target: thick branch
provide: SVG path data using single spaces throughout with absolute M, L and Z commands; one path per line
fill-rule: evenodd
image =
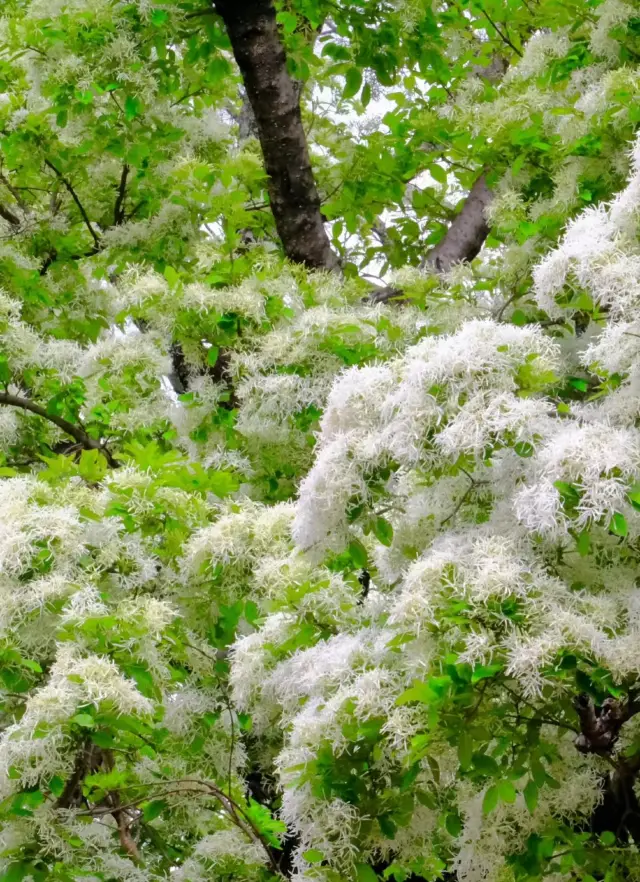
M 421 265 L 422 269 L 430 268 L 439 273 L 446 273 L 455 263 L 471 261 L 479 253 L 490 230 L 484 213 L 492 199 L 492 193 L 486 183 L 485 175 L 483 173 L 475 182 L 461 210 L 451 224 L 444 237 L 427 255 Z M 403 299 L 403 291 L 393 287 L 383 287 L 370 294 L 370 301 L 376 303 Z
M 269 194 L 277 230 L 287 258 L 310 267 L 331 270 L 338 269 L 338 260 L 331 248 L 323 223 L 319 197 L 313 176 L 307 144 L 301 117 L 298 91 L 287 69 L 284 49 L 278 31 L 275 10 L 270 0 L 216 0 L 216 9 L 224 21 L 254 115 L 269 182 Z
M 117 467 L 119 464 L 101 442 L 92 438 L 80 428 L 61 417 L 50 413 L 43 407 L 30 400 L 4 391 L 0 396 L 0 405 L 12 406 L 35 414 L 51 422 L 76 441 L 85 449 L 90 450 L 95 449 L 101 451 L 111 467 Z
M 1 203 L 0 204 L 0 217 L 7 221 L 11 226 L 18 227 L 20 226 L 20 219 L 8 208 Z
M 575 743 L 577 749 L 583 753 L 610 754 L 618 738 L 622 725 L 631 717 L 631 710 L 628 704 L 613 698 L 607 698 L 601 706 L 596 706 L 590 696 L 583 693 L 575 700 L 574 705 L 580 721 L 580 732 Z
M 124 202 L 126 195 L 126 187 L 128 174 L 130 169 L 129 165 L 125 163 L 123 166 L 116 200 L 114 208 L 114 226 L 120 225 L 125 221 Z
M 87 739 L 77 754 L 73 772 L 67 781 L 62 793 L 56 803 L 56 807 L 66 809 L 75 808 L 81 804 L 83 799 L 82 784 L 86 775 L 98 770 L 102 762 L 102 750 Z
M 45 164 L 54 171 L 54 172 L 61 181 L 69 193 L 78 208 L 83 220 L 89 231 L 94 241 L 97 250 L 100 246 L 100 240 L 98 235 L 94 229 L 89 218 L 72 185 L 66 177 L 49 159 L 45 159 Z
M 446 272 L 456 263 L 463 261 L 470 261 L 477 256 L 490 230 L 484 213 L 492 199 L 492 194 L 486 183 L 485 175 L 483 173 L 475 182 L 460 212 L 453 221 L 444 237 L 425 258 L 425 267 L 430 265 L 440 272 Z

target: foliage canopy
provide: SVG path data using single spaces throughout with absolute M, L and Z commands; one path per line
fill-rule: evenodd
M 640 871 L 640 727 L 640 357 L 640 3 L 636 0 L 291 0 L 203 3 L 199 0 L 5 0 L 0 23 L 0 871 L 5 882 L 57 882 L 299 878 L 301 882 L 603 880 L 634 879 Z M 258 49 L 266 76 L 251 78 Z

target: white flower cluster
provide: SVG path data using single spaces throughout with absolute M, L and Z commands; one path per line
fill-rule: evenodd
M 81 657 L 73 647 L 62 645 L 51 668 L 46 685 L 31 695 L 27 702 L 25 712 L 19 721 L 6 728 L 0 737 L 0 792 L 3 797 L 23 787 L 35 784 L 43 778 L 69 773 L 75 756 L 66 726 L 78 707 L 90 705 L 97 708 L 103 703 L 108 703 L 120 714 L 146 715 L 152 711 L 152 703 L 142 696 L 133 682 L 124 678 L 114 663 L 108 659 L 94 655 Z
M 304 850 L 318 849 L 331 866 L 349 872 L 354 862 L 388 853 L 389 845 L 358 808 L 335 796 L 323 798 L 304 776 L 329 744 L 337 763 L 353 746 L 349 726 L 382 721 L 370 772 L 384 781 L 395 763 L 409 762 L 415 737 L 426 726 L 420 710 L 396 703 L 399 695 L 452 656 L 469 665 L 499 665 L 526 702 L 537 702 L 556 688 L 559 661 L 566 652 L 592 659 L 619 682 L 636 677 L 640 661 L 640 605 L 634 572 L 616 535 L 640 536 L 640 517 L 628 497 L 640 479 L 640 441 L 636 424 L 640 405 L 636 310 L 640 307 L 637 236 L 639 222 L 640 148 L 635 147 L 630 185 L 607 207 L 587 210 L 571 223 L 563 240 L 535 271 L 535 291 L 540 307 L 559 317 L 573 314 L 567 288 L 575 286 L 608 312 L 608 322 L 571 341 L 549 337 L 539 325 L 521 327 L 475 318 L 453 333 L 427 337 L 389 361 L 343 371 L 327 397 L 312 469 L 303 481 L 295 510 L 287 509 L 295 551 L 285 530 L 276 553 L 264 548 L 259 570 L 270 573 L 278 602 L 256 632 L 238 639 L 232 653 L 232 681 L 237 707 L 251 711 L 258 733 L 277 746 L 283 817 L 301 838 L 294 865 L 303 877 L 312 872 Z M 440 765 L 440 791 L 453 781 L 463 831 L 455 838 L 457 876 L 464 882 L 494 882 L 509 877 L 504 856 L 522 849 L 543 818 L 586 818 L 601 799 L 599 768 L 575 750 L 572 735 L 553 736 L 557 754 L 548 771 L 561 786 L 541 789 L 537 809 L 528 811 L 521 792 L 527 779 L 515 782 L 518 795 L 487 818 L 481 810 L 487 787 L 460 782 L 450 744 L 438 742 L 437 728 L 432 730 L 429 755 Z M 316 627 L 295 643 L 305 613 L 290 586 L 290 575 L 356 540 L 365 546 L 380 581 L 332 634 L 328 608 L 314 610 Z M 433 811 L 422 806 L 395 841 L 405 860 L 430 850 L 439 824 Z M 596 380 L 618 374 L 617 382 L 606 395 L 557 408 L 551 390 L 568 379 L 586 387 L 589 381 L 570 376 L 576 369 Z M 370 523 L 383 515 L 393 530 L 382 543 Z M 219 540 L 221 566 L 233 566 L 225 541 Z M 421 764 L 418 781 L 433 781 L 427 762 Z
M 351 369 L 335 382 L 322 421 L 316 463 L 302 483 L 294 527 L 295 540 L 302 549 L 343 542 L 349 504 L 361 504 L 369 500 L 367 477 L 390 460 L 407 469 L 448 464 L 461 451 L 480 452 L 489 444 L 530 441 L 543 430 L 547 419 L 544 406 L 519 397 L 519 383 L 534 383 L 537 377 L 547 381 L 560 366 L 559 348 L 537 328 L 522 328 L 479 320 L 468 322 L 455 334 L 427 338 L 407 350 L 406 354 L 381 366 Z

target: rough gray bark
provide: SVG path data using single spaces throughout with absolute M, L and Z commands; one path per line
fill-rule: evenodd
M 255 119 L 269 182 L 269 194 L 277 231 L 287 257 L 293 261 L 314 268 L 333 270 L 338 268 L 338 258 L 332 250 L 325 230 L 301 117 L 298 91 L 287 69 L 284 48 L 279 35 L 274 8 L 270 0 L 216 0 L 215 7 L 225 24 Z
M 486 183 L 485 175 L 483 173 L 475 182 L 461 210 L 452 222 L 443 238 L 426 256 L 421 264 L 421 269 L 431 268 L 440 273 L 445 273 L 456 263 L 470 261 L 479 253 L 489 232 L 490 228 L 486 220 L 485 211 L 492 199 L 492 193 Z M 371 295 L 370 300 L 376 303 L 403 299 L 403 293 L 399 288 L 385 287 L 377 290 Z
M 430 252 L 424 260 L 424 267 L 432 266 L 439 272 L 446 272 L 457 262 L 472 260 L 480 251 L 490 229 L 485 216 L 485 211 L 492 199 L 492 194 L 486 183 L 485 175 L 483 173 L 475 182 L 460 212 L 453 221 L 444 237 Z

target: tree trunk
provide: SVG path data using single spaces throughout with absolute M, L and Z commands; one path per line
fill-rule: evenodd
M 276 227 L 286 255 L 291 260 L 312 268 L 334 270 L 338 268 L 338 258 L 332 250 L 325 230 L 301 117 L 298 91 L 287 69 L 284 49 L 278 31 L 275 10 L 270 0 L 216 0 L 216 10 L 224 21 L 255 119 L 269 182 L 269 194 Z

